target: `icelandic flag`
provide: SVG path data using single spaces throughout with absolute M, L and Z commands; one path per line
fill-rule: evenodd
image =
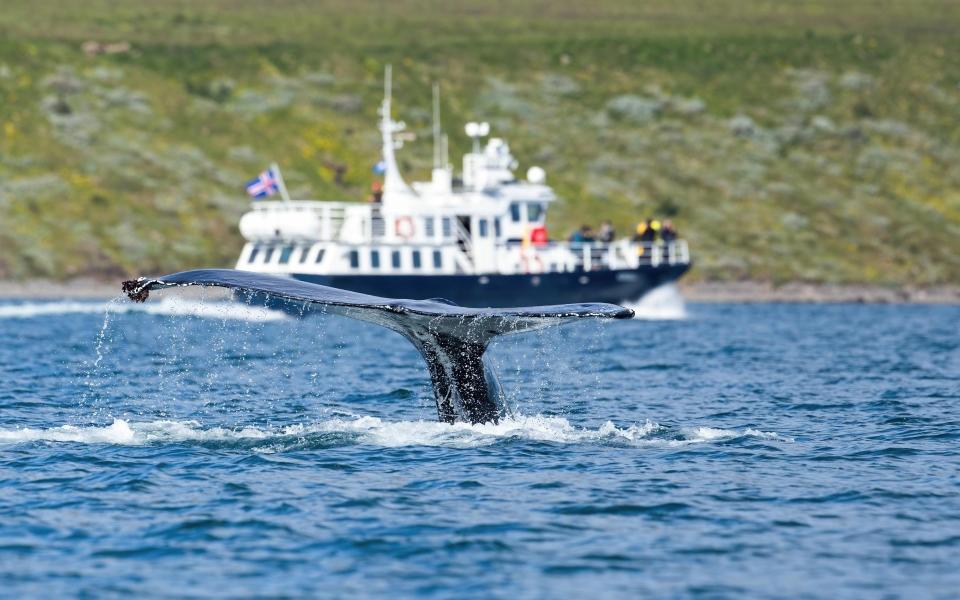
M 272 169 L 267 169 L 261 173 L 258 177 L 250 181 L 246 185 L 246 191 L 252 198 L 257 199 L 270 196 L 277 192 L 279 188 L 278 181 L 276 175 Z
M 382 175 L 386 172 L 387 168 L 386 162 L 383 160 L 381 160 L 375 164 L 372 169 L 373 173 L 378 175 Z

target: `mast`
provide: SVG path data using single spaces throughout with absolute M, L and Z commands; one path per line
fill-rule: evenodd
M 432 125 L 433 133 L 433 168 L 438 169 L 443 167 L 442 161 L 441 150 L 440 100 L 439 93 L 440 95 L 439 83 L 433 83 L 433 121 Z
M 433 165 L 431 181 L 434 193 L 442 194 L 451 192 L 452 175 L 447 158 L 447 138 L 442 134 L 440 118 L 440 90 L 439 83 L 433 83 L 433 90 Z
M 382 156 L 386 169 L 383 190 L 384 202 L 388 202 L 389 198 L 403 195 L 408 196 L 414 195 L 403 179 L 397 166 L 395 155 L 395 143 L 393 134 L 404 129 L 405 125 L 401 122 L 392 121 L 391 112 L 392 88 L 392 65 L 387 65 L 385 69 L 384 97 L 380 110 L 381 119 L 380 126 L 382 137 Z

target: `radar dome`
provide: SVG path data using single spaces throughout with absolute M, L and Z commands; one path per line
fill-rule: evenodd
M 546 175 L 544 169 L 538 166 L 533 166 L 528 169 L 526 177 L 528 182 L 536 184 L 540 184 L 544 183 Z

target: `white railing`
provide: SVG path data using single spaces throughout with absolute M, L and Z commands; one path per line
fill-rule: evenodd
M 370 208 L 355 203 L 335 202 L 303 201 L 280 202 L 269 201 L 253 203 L 251 211 L 243 215 L 240 224 L 241 233 L 250 241 L 291 240 L 305 240 L 334 241 L 340 238 L 347 211 L 365 210 L 370 213 Z
M 646 266 L 680 265 L 689 263 L 689 252 L 686 240 L 677 240 L 670 242 L 633 242 L 628 239 L 610 243 L 586 242 L 553 242 L 543 245 L 525 247 L 519 244 L 512 244 L 507 247 L 512 251 L 505 257 L 507 262 L 500 262 L 502 269 L 513 269 L 518 272 L 615 270 L 630 269 Z

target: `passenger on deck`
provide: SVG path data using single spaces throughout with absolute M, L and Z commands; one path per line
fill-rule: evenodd
M 599 241 L 606 243 L 610 243 L 614 241 L 615 237 L 615 231 L 612 224 L 609 220 L 604 220 L 601 225 L 599 233 Z
M 584 242 L 582 231 L 582 228 L 578 228 L 573 231 L 568 238 L 568 241 L 572 243 L 580 243 Z
M 646 221 L 640 221 L 636 227 L 635 233 L 632 239 L 633 242 L 637 242 L 642 241 L 645 234 L 647 230 L 647 225 Z
M 383 193 L 383 189 L 382 184 L 378 181 L 374 181 L 371 187 L 371 193 L 368 198 L 368 202 L 378 204 L 382 202 Z
M 591 225 L 583 225 L 581 228 L 581 233 L 582 241 L 585 242 L 591 243 L 595 241 L 595 239 Z
M 675 228 L 671 220 L 665 220 L 662 227 L 660 234 L 661 239 L 666 243 L 672 242 L 676 240 L 678 236 Z
M 657 231 L 659 228 L 659 222 L 649 219 L 647 219 L 644 225 L 644 228 L 639 237 L 639 241 L 646 242 L 654 242 L 657 238 Z M 654 228 L 654 223 L 656 223 L 656 228 Z

